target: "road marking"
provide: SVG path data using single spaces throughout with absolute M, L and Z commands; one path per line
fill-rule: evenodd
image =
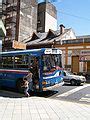
M 83 96 L 79 101 L 90 102 L 90 98 L 87 97 L 90 97 L 90 94 L 86 94 L 84 98 Z
M 58 97 L 66 97 L 82 89 L 86 87 L 90 86 L 90 84 L 85 84 L 87 85 L 80 86 L 76 88 L 66 92 L 62 94 L 55 96 Z
M 86 97 L 90 97 L 90 94 L 86 94 Z

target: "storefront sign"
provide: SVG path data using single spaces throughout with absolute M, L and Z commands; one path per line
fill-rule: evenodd
M 76 56 L 74 55 L 80 55 L 80 50 L 73 50 L 72 53 L 72 55 Z
M 26 49 L 26 44 L 20 42 L 14 41 L 13 42 L 13 48 L 16 49 Z
M 80 53 L 80 55 L 90 55 L 90 50 L 82 50 Z

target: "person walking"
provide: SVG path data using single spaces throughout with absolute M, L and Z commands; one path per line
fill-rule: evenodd
M 33 62 L 32 63 L 32 72 L 33 76 L 32 74 L 33 84 L 33 88 L 35 92 L 36 90 L 36 84 L 38 84 L 39 80 L 39 71 L 38 73 L 39 67 L 38 58 L 34 58 Z
M 32 68 L 30 68 L 28 73 L 26 77 L 25 75 L 25 77 L 29 83 L 29 90 L 32 91 L 33 89 L 33 85 L 32 74 L 33 76 L 32 72 Z
M 26 97 L 29 97 L 30 95 L 28 91 L 29 89 L 29 83 L 26 77 L 24 77 L 23 80 L 23 85 L 20 87 L 24 88 L 24 92 Z

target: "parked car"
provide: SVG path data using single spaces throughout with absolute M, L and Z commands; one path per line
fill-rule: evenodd
M 80 85 L 81 83 L 85 83 L 86 82 L 86 78 L 85 77 L 81 75 L 82 76 L 78 75 L 74 75 L 73 73 L 66 71 L 64 71 L 64 75 L 63 79 L 65 83 L 70 83 L 72 85 Z

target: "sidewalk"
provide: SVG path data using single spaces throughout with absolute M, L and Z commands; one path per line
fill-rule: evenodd
M 17 93 L 10 93 L 6 92 L 6 94 L 10 94 L 14 94 L 14 98 L 10 97 L 2 97 L 5 96 L 5 93 L 4 93 L 0 91 L 0 120 L 90 120 L 90 105 L 84 104 L 75 103 L 63 101 L 57 100 L 41 97 L 37 97 L 33 96 L 28 98 L 23 97 L 19 97 L 19 94 L 17 98 L 15 98 L 15 94 Z M 3 93 L 4 95 L 2 95 Z

